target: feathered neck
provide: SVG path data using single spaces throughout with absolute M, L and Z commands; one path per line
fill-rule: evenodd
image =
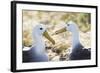
M 72 47 L 73 49 L 71 50 L 81 49 L 83 47 L 80 42 L 79 37 L 79 32 L 78 31 L 74 31 L 73 33 L 72 31 Z
M 45 47 L 45 43 L 43 39 L 43 35 L 42 34 L 38 34 L 38 33 L 34 31 L 33 34 L 33 39 L 35 42 L 33 45 L 33 46 L 43 48 Z

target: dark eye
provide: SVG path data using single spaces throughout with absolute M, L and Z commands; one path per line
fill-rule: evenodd
M 71 24 L 66 24 L 69 26 Z
M 43 28 L 40 28 L 41 31 Z

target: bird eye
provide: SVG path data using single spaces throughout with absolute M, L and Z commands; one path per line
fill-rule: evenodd
M 69 26 L 71 24 L 66 24 Z
M 40 28 L 41 31 L 43 28 Z

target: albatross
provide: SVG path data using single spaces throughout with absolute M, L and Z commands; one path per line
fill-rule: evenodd
M 72 51 L 71 51 L 69 59 L 72 60 L 82 60 L 91 59 L 91 53 L 90 49 L 92 48 L 86 48 L 80 43 L 79 36 L 79 29 L 76 23 L 72 21 L 69 21 L 66 25 L 65 23 L 65 27 L 61 29 L 56 31 L 55 34 L 58 34 L 66 31 L 67 30 L 71 32 L 72 34 Z
M 39 24 L 35 26 L 32 31 L 32 37 L 33 37 L 35 41 L 35 45 L 34 43 L 29 50 L 23 50 L 23 62 L 45 62 L 49 60 L 48 57 L 48 56 L 45 49 L 45 41 L 43 40 L 43 36 L 45 36 L 48 40 L 52 42 L 52 44 L 55 44 L 55 42 L 49 35 L 46 29 L 45 25 L 41 24 Z

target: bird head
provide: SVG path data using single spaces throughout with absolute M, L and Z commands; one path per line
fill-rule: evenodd
M 31 34 L 36 35 L 37 34 L 39 36 L 44 36 L 51 42 L 53 43 L 51 44 L 55 44 L 55 42 L 48 33 L 46 28 L 44 24 L 40 24 L 36 25 L 33 29 L 33 33 Z
M 74 21 L 69 21 L 65 26 L 65 27 L 60 29 L 56 31 L 55 30 L 55 34 L 57 34 L 67 31 L 74 32 L 78 30 L 78 28 L 76 24 L 77 23 L 72 22 Z
M 78 30 L 77 24 L 75 22 L 71 21 L 69 21 L 66 26 L 66 29 L 71 32 L 74 32 Z

